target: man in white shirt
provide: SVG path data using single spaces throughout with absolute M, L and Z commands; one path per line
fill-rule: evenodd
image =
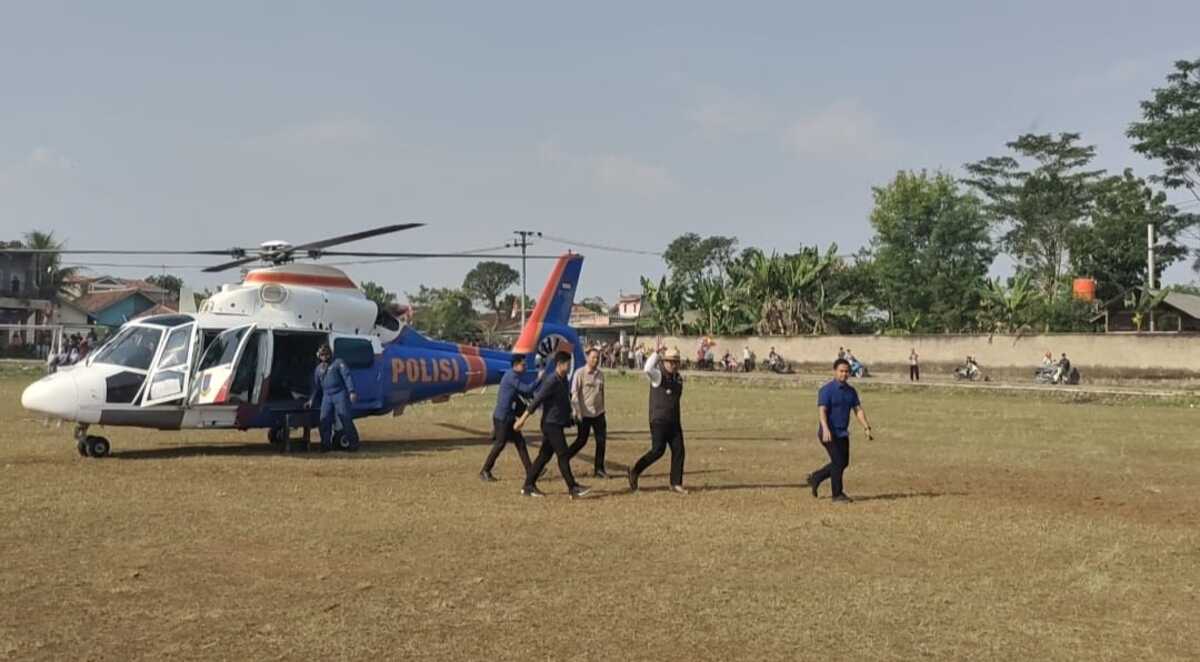
M 594 477 L 608 479 L 609 477 L 605 470 L 605 457 L 607 430 L 604 401 L 604 375 L 599 365 L 599 352 L 593 348 L 586 354 L 586 365 L 575 372 L 571 384 L 571 399 L 574 412 L 578 425 L 577 437 L 568 450 L 568 459 L 572 458 L 581 451 L 588 441 L 590 432 L 594 429 L 596 438 L 596 448 L 594 460 Z
M 680 355 L 677 349 L 668 350 L 662 346 L 648 358 L 643 370 L 650 382 L 649 417 L 651 436 L 651 449 L 639 459 L 629 473 L 628 478 L 631 491 L 636 492 L 639 488 L 639 476 L 651 465 L 663 456 L 669 446 L 671 452 L 670 491 L 684 495 L 688 493 L 683 484 L 685 454 L 684 437 L 681 425 L 681 412 L 680 403 L 683 387 L 683 382 L 678 370 Z

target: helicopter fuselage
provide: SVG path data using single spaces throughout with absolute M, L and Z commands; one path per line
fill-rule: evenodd
M 251 271 L 240 285 L 227 285 L 203 303 L 198 313 L 153 316 L 128 322 L 82 364 L 63 368 L 28 387 L 21 398 L 24 408 L 83 425 L 130 426 L 162 429 L 263 428 L 280 429 L 315 425 L 315 413 L 305 405 L 311 399 L 317 347 L 327 342 L 349 368 L 358 396 L 352 410 L 356 417 L 400 413 L 409 403 L 447 399 L 450 395 L 498 382 L 511 363 L 511 353 L 428 339 L 369 300 L 342 271 L 325 266 L 292 264 Z

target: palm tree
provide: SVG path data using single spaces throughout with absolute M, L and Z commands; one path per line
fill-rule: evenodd
M 35 289 L 49 293 L 50 299 L 57 300 L 59 296 L 69 294 L 68 281 L 78 274 L 79 268 L 61 266 L 61 255 L 56 252 L 46 252 L 33 254 L 33 263 L 35 267 Z M 48 251 L 60 251 L 65 247 L 65 242 L 56 241 L 53 232 L 43 232 L 35 230 L 24 234 L 24 244 L 26 248 Z

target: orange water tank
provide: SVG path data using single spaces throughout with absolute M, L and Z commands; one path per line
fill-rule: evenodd
M 1073 282 L 1073 294 L 1075 299 L 1083 301 L 1090 302 L 1095 299 L 1096 285 L 1096 281 L 1091 278 L 1076 278 Z

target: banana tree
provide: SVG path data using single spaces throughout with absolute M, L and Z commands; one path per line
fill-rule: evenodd
M 645 277 L 641 278 L 643 293 L 643 310 L 648 306 L 648 314 L 658 327 L 668 334 L 677 335 L 683 332 L 683 324 L 685 297 L 683 287 L 669 282 L 664 275 L 657 285 Z

